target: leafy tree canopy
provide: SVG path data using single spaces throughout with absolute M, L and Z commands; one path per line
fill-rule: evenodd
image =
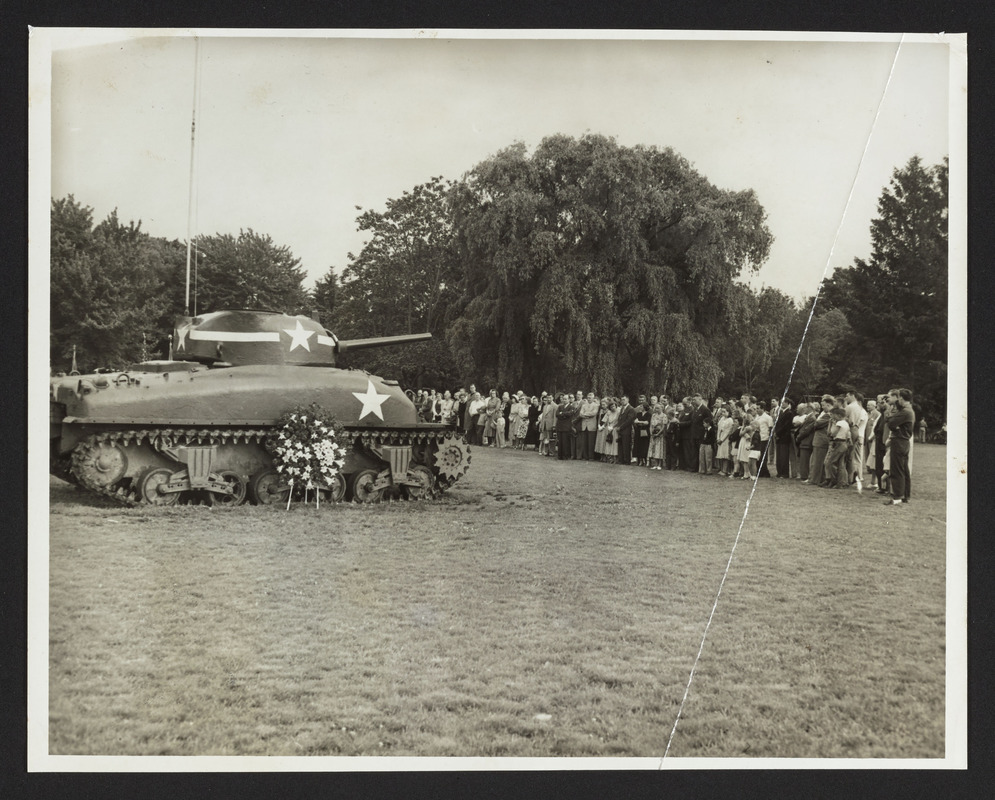
M 195 242 L 198 253 L 198 271 L 196 285 L 196 307 L 198 314 L 224 309 L 260 309 L 295 314 L 307 312 L 311 304 L 302 284 L 306 274 L 288 246 L 277 246 L 270 236 L 249 229 L 240 231 L 238 235 L 224 234 L 197 237 Z
M 50 357 L 53 368 L 68 371 L 75 345 L 79 368 L 121 367 L 142 357 L 144 342 L 157 343 L 162 332 L 158 324 L 168 313 L 169 301 L 163 290 L 163 277 L 169 270 L 169 250 L 140 230 L 141 223 L 121 224 L 115 211 L 96 227 L 92 227 L 92 208 L 81 205 L 72 195 L 53 202 L 51 208 L 50 333 Z
M 459 276 L 453 249 L 453 230 L 448 197 L 454 183 L 435 177 L 394 199 L 387 199 L 385 211 L 359 210 L 358 229 L 369 233 L 371 238 L 358 255 L 351 254 L 335 291 L 335 317 L 325 322 L 341 339 L 429 332 L 436 337 L 429 343 L 363 351 L 348 356 L 342 363 L 401 378 L 412 384 L 438 383 L 454 380 L 455 367 L 444 339 Z M 331 271 L 318 288 L 336 279 Z
M 71 196 L 51 201 L 50 357 L 53 370 L 68 371 L 75 345 L 79 369 L 88 370 L 100 367 L 121 368 L 146 356 L 164 357 L 173 318 L 184 310 L 186 246 L 178 241 L 152 237 L 141 230 L 141 222 L 121 223 L 116 210 L 94 227 L 92 210 Z M 222 308 L 268 308 L 296 313 L 308 310 L 312 304 L 302 286 L 304 273 L 288 248 L 275 245 L 270 237 L 248 230 L 236 236 L 222 235 L 198 238 L 197 310 L 201 313 Z
M 763 210 L 752 191 L 727 191 L 716 188 L 671 149 L 619 146 L 614 139 L 592 134 L 579 139 L 558 135 L 545 139 L 530 156 L 522 144 L 513 145 L 477 166 L 453 190 L 453 222 L 462 274 L 461 313 L 450 330 L 449 341 L 461 362 L 495 370 L 498 382 L 536 388 L 545 383 L 580 380 L 598 391 L 672 385 L 714 390 L 721 372 L 712 339 L 725 328 L 735 296 L 734 279 L 745 270 L 756 270 L 766 259 L 772 239 Z

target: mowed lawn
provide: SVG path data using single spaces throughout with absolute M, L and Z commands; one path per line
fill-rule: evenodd
M 50 752 L 54 754 L 541 756 L 663 756 L 750 495 L 751 482 L 627 467 L 559 461 L 527 452 L 474 449 L 471 471 L 439 501 L 361 506 L 128 509 L 82 493 L 55 478 L 50 480 Z M 776 479 L 759 481 L 669 754 L 673 757 L 943 757 L 944 747 L 945 447 L 926 445 L 915 450 L 912 504 L 886 509 L 875 494 L 823 490 Z

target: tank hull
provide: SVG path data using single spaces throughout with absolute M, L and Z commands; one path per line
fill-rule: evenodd
M 274 432 L 282 414 L 298 406 L 318 405 L 344 427 L 346 456 L 339 483 L 329 489 L 334 500 L 348 493 L 366 501 L 402 490 L 419 497 L 450 485 L 465 472 L 470 456 L 464 441 L 445 426 L 419 423 L 417 411 L 397 383 L 360 371 L 316 366 L 250 365 L 243 366 L 153 371 L 133 370 L 113 376 L 91 375 L 56 380 L 52 382 L 50 425 L 52 473 L 75 480 L 91 490 L 128 502 L 168 503 L 195 492 L 211 501 L 240 502 L 246 497 L 258 502 L 281 500 L 290 492 L 278 477 L 273 478 L 273 462 L 263 443 Z M 361 491 L 352 485 L 360 477 Z

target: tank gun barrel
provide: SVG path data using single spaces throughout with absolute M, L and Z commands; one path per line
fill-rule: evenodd
M 430 340 L 433 336 L 430 332 L 414 334 L 347 340 L 339 340 L 335 346 L 335 351 L 340 354 L 352 351 L 382 347 L 400 344 L 407 344 Z

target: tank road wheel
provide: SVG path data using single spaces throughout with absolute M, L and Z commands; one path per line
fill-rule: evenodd
M 416 465 L 409 468 L 409 478 L 417 480 L 419 485 L 405 485 L 404 488 L 409 499 L 415 500 L 426 499 L 430 498 L 434 495 L 435 477 L 430 468 L 423 465 Z
M 341 502 L 345 497 L 347 487 L 345 477 L 339 472 L 331 481 L 327 491 L 323 490 L 322 499 L 327 496 L 329 502 Z
M 264 470 L 250 477 L 248 488 L 248 493 L 252 503 L 259 505 L 266 505 L 282 503 L 286 504 L 290 490 L 276 470 Z
M 328 487 L 322 487 L 312 491 L 317 491 L 320 498 L 320 503 L 336 503 L 340 502 L 344 499 L 346 491 L 346 480 L 340 473 L 332 478 Z M 308 494 L 309 500 L 311 496 Z
M 152 468 L 145 470 L 139 477 L 137 483 L 137 495 L 139 502 L 153 505 L 164 506 L 175 505 L 179 500 L 180 492 L 163 492 L 162 488 L 169 483 L 172 477 L 172 473 L 168 468 Z
M 444 488 L 453 484 L 467 472 L 471 460 L 470 449 L 463 436 L 449 433 L 440 441 L 434 454 L 434 464 L 435 470 L 439 477 L 440 488 Z
M 378 474 L 376 470 L 368 469 L 359 472 L 355 474 L 352 480 L 352 496 L 354 501 L 360 503 L 373 503 L 380 500 L 383 493 L 383 489 L 374 489 Z
M 207 492 L 209 504 L 215 506 L 236 506 L 244 503 L 247 495 L 247 481 L 237 473 L 232 471 L 223 471 L 218 474 L 219 479 L 231 488 L 232 493 L 228 495 L 211 492 Z

